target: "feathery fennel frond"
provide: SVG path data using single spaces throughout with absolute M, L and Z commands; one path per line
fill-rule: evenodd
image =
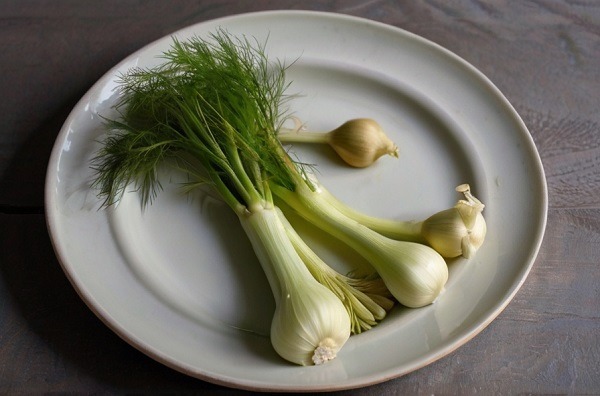
M 173 47 L 162 55 L 166 62 L 152 69 L 135 68 L 120 77 L 121 98 L 115 107 L 119 113 L 119 119 L 106 122 L 110 131 L 98 156 L 94 159 L 93 166 L 98 175 L 95 185 L 108 205 L 115 203 L 123 193 L 125 186 L 132 183 L 140 190 L 143 205 L 149 203 L 161 187 L 157 176 L 157 166 L 166 159 L 189 155 L 195 157 L 207 171 L 208 179 L 227 199 L 228 203 L 237 210 L 271 198 L 265 190 L 266 178 L 290 189 L 294 189 L 294 178 L 278 151 L 277 129 L 284 116 L 281 107 L 286 100 L 285 64 L 268 61 L 263 45 L 245 38 L 237 39 L 223 31 L 219 31 L 206 40 L 194 37 L 184 42 L 174 39 Z

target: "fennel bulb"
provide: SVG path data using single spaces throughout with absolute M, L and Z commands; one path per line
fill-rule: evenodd
M 373 327 L 386 316 L 388 311 L 395 305 L 391 294 L 380 277 L 353 278 L 340 274 L 330 267 L 316 254 L 310 248 L 298 234 L 283 214 L 279 208 L 277 208 L 280 219 L 290 240 L 311 274 L 321 283 L 327 285 L 332 292 L 342 301 L 351 319 L 352 327 L 352 333 L 358 334 Z
M 235 39 L 223 31 L 219 31 L 206 40 L 195 37 L 183 43 L 175 39 L 172 48 L 163 54 L 164 63 L 152 69 L 134 68 L 122 76 L 118 86 L 120 99 L 115 108 L 119 117 L 106 120 L 107 134 L 92 164 L 97 176 L 93 184 L 105 206 L 116 204 L 130 185 L 139 192 L 142 205 L 150 204 L 161 187 L 157 174 L 158 165 L 166 163 L 190 176 L 187 191 L 201 185 L 209 185 L 237 215 L 268 278 L 276 303 L 270 337 L 275 351 L 288 361 L 299 364 L 322 364 L 335 357 L 357 325 L 357 319 L 349 316 L 347 308 L 330 289 L 339 279 L 331 272 L 312 266 L 320 281 L 316 280 L 297 251 L 282 223 L 283 218 L 273 203 L 271 183 L 290 191 L 296 188 L 295 172 L 288 165 L 289 159 L 280 155 L 281 146 L 276 136 L 280 120 L 285 118 L 281 106 L 286 100 L 285 65 L 268 61 L 262 46 L 257 46 L 245 38 Z M 349 300 L 350 310 L 362 310 L 363 301 Z M 352 294 L 355 286 L 346 282 L 342 287 Z
M 418 243 L 392 240 L 374 231 L 350 218 L 330 204 L 318 191 L 311 190 L 307 184 L 298 182 L 294 193 L 273 184 L 272 190 L 276 197 L 284 202 L 303 218 L 335 237 L 344 242 L 367 260 L 374 268 L 381 277 L 392 295 L 402 304 L 408 307 L 415 308 L 427 305 L 435 301 L 442 291 L 448 279 L 448 271 L 446 263 L 441 255 L 431 248 Z
M 328 289 L 314 279 L 295 250 L 287 235 L 276 208 L 240 215 L 240 221 L 249 238 L 263 268 L 273 292 L 276 307 L 271 327 L 271 341 L 278 354 L 287 360 L 302 365 L 321 364 L 333 359 L 350 336 L 350 319 L 341 301 Z

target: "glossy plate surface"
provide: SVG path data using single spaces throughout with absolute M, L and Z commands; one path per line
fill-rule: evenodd
M 344 389 L 376 383 L 408 373 L 442 357 L 469 340 L 493 320 L 510 301 L 527 276 L 541 243 L 546 222 L 547 194 L 542 165 L 528 130 L 509 103 L 487 78 L 461 59 L 433 43 L 399 29 L 355 17 L 321 13 L 280 11 L 233 16 L 196 25 L 175 33 L 181 40 L 192 35 L 204 36 L 222 26 L 232 33 L 266 40 L 268 56 L 294 64 L 289 70 L 290 92 L 303 94 L 290 104 L 294 112 L 311 130 L 331 130 L 349 118 L 366 117 L 376 118 L 400 148 L 400 159 L 383 158 L 372 167 L 358 170 L 346 167 L 325 147 L 293 147 L 301 159 L 318 164 L 319 178 L 330 191 L 349 204 L 370 214 L 409 220 L 420 219 L 453 205 L 459 197 L 453 187 L 466 182 L 486 205 L 488 239 L 473 260 L 450 262 L 450 278 L 445 292 L 434 305 L 416 310 L 397 308 L 375 329 L 351 338 L 334 362 L 318 367 L 298 367 L 286 363 L 275 354 L 266 335 L 274 305 L 265 277 L 234 214 L 223 204 L 207 195 L 181 196 L 176 186 L 177 175 L 166 175 L 165 189 L 152 206 L 141 212 L 136 192 L 128 193 L 117 208 L 98 211 L 99 203 L 90 187 L 92 175 L 89 165 L 102 132 L 99 114 L 110 116 L 115 99 L 116 76 L 132 67 L 155 65 L 161 52 L 168 49 L 172 38 L 166 37 L 129 56 L 98 81 L 73 109 L 57 139 L 47 173 L 46 204 L 48 225 L 57 255 L 68 277 L 88 306 L 113 330 L 136 348 L 175 369 L 208 381 L 246 389 L 279 391 Z M 305 230 L 306 237 L 321 255 L 342 269 L 361 264 L 349 250 L 323 242 L 318 234 Z

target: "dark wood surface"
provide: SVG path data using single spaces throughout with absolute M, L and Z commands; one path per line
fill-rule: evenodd
M 51 147 L 65 118 L 79 98 L 107 70 L 130 53 L 149 42 L 193 23 L 231 14 L 270 9 L 306 9 L 339 12 L 373 19 L 406 29 L 431 40 L 462 56 L 489 77 L 508 98 L 528 125 L 543 160 L 549 189 L 548 225 L 542 248 L 528 279 L 506 310 L 473 340 L 441 360 L 411 374 L 381 384 L 339 394 L 377 395 L 386 394 L 600 394 L 600 151 L 600 2 L 594 0 L 470 1 L 431 0 L 427 1 L 293 1 L 289 0 L 221 1 L 66 1 L 0 0 L 0 394 L 73 393 L 242 393 L 184 376 L 150 359 L 117 337 L 88 310 L 65 278 L 54 255 L 45 224 L 43 202 L 44 177 Z

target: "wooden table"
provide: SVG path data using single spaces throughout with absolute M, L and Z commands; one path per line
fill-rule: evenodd
M 342 394 L 487 394 L 546 393 L 600 394 L 600 153 L 600 4 L 592 0 L 569 2 L 555 0 L 509 1 L 358 1 L 213 1 L 59 1 L 9 0 L 0 4 L 0 393 L 118 393 L 183 392 L 230 393 L 224 388 L 184 376 L 146 357 L 116 336 L 84 305 L 61 271 L 46 230 L 43 201 L 44 178 L 50 151 L 61 126 L 74 104 L 103 73 L 130 53 L 153 40 L 193 23 L 231 14 L 279 8 L 331 11 L 364 17 L 394 25 L 431 40 L 455 52 L 486 74 L 511 101 L 530 129 L 544 163 L 549 190 L 549 214 L 545 239 L 530 276 L 509 306 L 488 328 L 454 353 L 414 373 L 381 384 Z

